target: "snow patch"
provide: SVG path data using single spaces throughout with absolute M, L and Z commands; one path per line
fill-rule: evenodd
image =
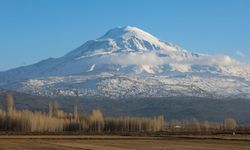
M 180 64 L 174 63 L 175 64 L 170 64 L 170 65 L 172 69 L 172 71 L 186 72 L 187 72 L 191 71 L 191 67 L 188 65 L 184 64 Z
M 150 65 L 142 64 L 141 66 L 143 70 L 147 72 L 147 73 L 154 74 L 155 72 L 152 67 L 148 66 Z
M 87 72 L 89 72 L 93 71 L 96 65 L 94 63 Z

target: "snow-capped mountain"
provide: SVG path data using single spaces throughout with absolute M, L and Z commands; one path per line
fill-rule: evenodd
M 205 97 L 213 97 L 220 98 L 233 97 L 250 98 L 250 65 L 245 63 L 241 63 L 227 56 L 218 56 L 193 53 L 167 42 L 162 41 L 150 34 L 142 30 L 135 27 L 128 26 L 126 27 L 120 27 L 109 30 L 106 34 L 95 40 L 91 40 L 60 58 L 50 58 L 29 66 L 21 67 L 3 72 L 0 72 L 0 86 L 13 90 L 40 95 L 53 96 L 91 96 L 115 98 L 142 97 L 188 96 Z

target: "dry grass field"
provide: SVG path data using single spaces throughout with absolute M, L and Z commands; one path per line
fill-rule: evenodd
M 223 137 L 225 136 L 217 137 L 202 137 L 204 136 L 196 137 L 144 137 L 122 136 L 14 136 L 0 136 L 0 150 L 134 150 L 170 150 L 232 150 L 250 150 L 250 136 L 240 137 Z

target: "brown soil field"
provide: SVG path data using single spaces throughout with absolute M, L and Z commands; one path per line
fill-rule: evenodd
M 0 150 L 250 150 L 250 136 L 179 136 L 157 137 L 146 137 L 124 136 L 57 136 L 53 135 L 49 136 L 16 136 L 12 135 L 8 136 L 3 134 L 0 138 Z

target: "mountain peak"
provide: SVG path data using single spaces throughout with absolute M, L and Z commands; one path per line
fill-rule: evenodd
M 99 41 L 111 41 L 117 45 L 120 49 L 130 49 L 133 51 L 139 51 L 158 50 L 162 50 L 177 51 L 179 48 L 174 45 L 170 44 L 171 43 L 164 42 L 160 40 L 154 36 L 147 32 L 140 29 L 136 27 L 130 26 L 125 26 L 123 27 L 118 27 L 111 29 L 107 32 L 101 37 L 96 40 Z
M 150 41 L 159 42 L 159 39 L 155 37 L 147 32 L 143 31 L 143 30 L 136 27 L 130 26 L 126 26 L 122 27 L 117 27 L 109 30 L 105 35 L 98 39 L 122 39 L 126 40 L 132 38 L 145 39 L 143 40 Z
M 183 49 L 169 43 L 161 41 L 157 38 L 149 33 L 142 30 L 136 27 L 130 26 L 126 26 L 122 27 L 118 27 L 111 29 L 98 39 L 89 41 L 84 44 L 80 47 L 66 55 L 72 57 L 76 58 L 80 58 L 88 56 L 93 56 L 105 54 L 111 54 L 111 53 L 120 51 L 123 52 L 143 52 L 155 50 L 165 51 L 167 53 L 180 51 L 182 54 L 183 50 Z
M 250 69 L 248 64 L 244 64 L 236 61 L 227 56 L 202 55 L 189 52 L 175 46 L 159 40 L 150 34 L 135 27 L 127 26 L 125 27 L 119 27 L 109 30 L 105 35 L 98 39 L 89 41 L 62 57 L 53 59 L 48 59 L 32 65 L 18 68 L 4 72 L 0 72 L 0 85 L 6 88 L 32 94 L 51 96 L 87 96 L 117 98 L 142 97 L 156 97 L 193 96 L 213 98 L 213 97 L 224 98 L 230 97 L 245 98 L 250 98 Z

